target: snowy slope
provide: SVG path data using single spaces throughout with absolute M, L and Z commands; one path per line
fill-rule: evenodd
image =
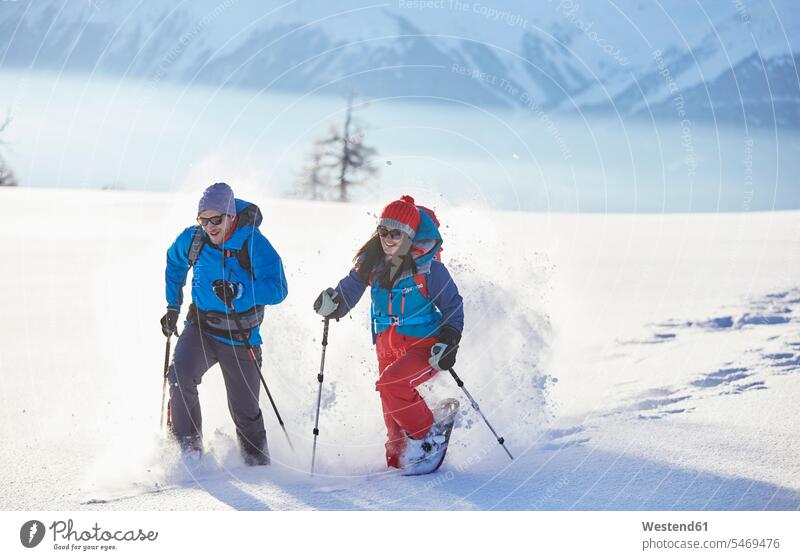
M 219 373 L 214 367 L 200 385 L 208 459 L 192 474 L 177 463 L 174 450 L 161 444 L 157 429 L 164 344 L 157 322 L 163 311 L 163 252 L 170 241 L 192 218 L 197 195 L 26 189 L 0 190 L 0 217 L 13 238 L 0 249 L 3 262 L 14 264 L 0 278 L 2 325 L 0 434 L 6 448 L 0 459 L 0 504 L 8 510 L 88 509 L 797 509 L 800 505 L 797 398 L 800 393 L 800 248 L 797 212 L 712 215 L 579 215 L 500 213 L 472 207 L 439 208 L 446 240 L 445 258 L 465 296 L 467 326 L 457 369 L 518 460 L 510 463 L 450 379 L 436 379 L 425 398 L 461 397 L 463 410 L 446 463 L 438 476 L 411 478 L 382 475 L 382 430 L 365 304 L 330 329 L 316 478 L 308 476 L 322 324 L 309 308 L 317 292 L 346 273 L 350 256 L 373 225 L 375 208 L 269 200 L 240 184 L 238 194 L 262 205 L 265 231 L 285 260 L 291 296 L 268 314 L 265 323 L 265 374 L 298 452 L 292 455 L 267 407 L 265 411 L 274 465 L 248 470 L 237 457 Z
M 203 0 L 190 3 L 81 2 L 25 0 L 0 5 L 0 66 L 99 73 L 152 80 L 299 92 L 339 93 L 355 90 L 366 96 L 435 99 L 484 106 L 507 106 L 533 110 L 553 108 L 647 115 L 651 105 L 657 115 L 675 118 L 670 82 L 693 99 L 687 104 L 692 117 L 742 122 L 743 112 L 749 123 L 799 125 L 800 80 L 797 70 L 798 15 L 790 0 L 678 2 L 663 3 L 634 0 L 583 3 L 553 0 L 532 4 L 524 0 L 484 2 L 441 1 L 431 4 L 406 1 L 381 3 L 353 0 L 334 2 L 280 2 Z M 660 52 L 670 73 L 670 80 L 659 74 L 654 54 Z

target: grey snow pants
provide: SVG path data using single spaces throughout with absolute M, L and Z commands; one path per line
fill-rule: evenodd
M 247 455 L 254 455 L 262 452 L 268 456 L 268 451 L 262 413 L 259 406 L 260 381 L 258 372 L 245 347 L 228 344 L 202 334 L 196 325 L 189 325 L 185 327 L 177 342 L 168 374 L 170 389 L 170 405 L 173 435 L 180 439 L 202 434 L 202 420 L 198 389 L 203 376 L 214 364 L 219 363 L 226 388 L 228 407 L 235 425 L 242 452 Z M 260 346 L 254 346 L 253 350 L 260 367 L 262 359 Z

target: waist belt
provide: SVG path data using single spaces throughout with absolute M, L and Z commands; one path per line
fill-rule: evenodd
M 432 322 L 439 318 L 440 314 L 436 313 L 418 316 L 414 316 L 407 318 L 403 318 L 399 316 L 377 316 L 372 319 L 375 326 L 389 326 L 418 325 L 427 324 Z
M 193 302 L 189 308 L 187 318 L 191 324 L 196 325 L 203 332 L 231 340 L 243 341 L 237 324 L 233 315 L 228 313 L 215 311 L 201 311 Z M 253 330 L 262 323 L 264 316 L 264 306 L 259 305 L 239 313 L 240 322 L 243 330 L 244 338 L 249 339 Z

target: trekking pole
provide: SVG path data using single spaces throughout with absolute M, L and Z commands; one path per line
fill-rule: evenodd
M 324 318 L 324 324 L 322 342 L 322 351 L 320 367 L 320 371 L 317 377 L 319 383 L 315 423 L 313 431 L 314 438 L 313 441 L 311 468 L 310 475 L 314 476 L 315 459 L 317 442 L 317 438 L 319 434 L 319 428 L 318 430 L 322 387 L 324 375 L 323 376 L 329 327 L 329 318 Z
M 167 382 L 170 351 L 172 333 L 167 338 L 164 365 L 164 370 L 162 386 L 161 416 L 160 421 L 160 428 L 162 432 L 164 428 L 164 417 L 166 393 Z
M 239 315 L 231 304 L 229 307 L 229 312 L 233 317 L 244 345 L 250 357 L 258 372 L 262 384 L 268 397 L 277 418 L 278 422 L 282 429 L 285 435 L 292 452 L 294 452 L 294 448 L 274 400 L 268 388 L 248 337 L 245 336 L 245 332 L 242 326 Z
M 503 437 L 499 436 L 480 409 L 479 406 L 464 385 L 463 381 L 458 376 L 454 369 L 450 368 L 449 371 L 459 387 L 462 389 L 470 401 L 473 409 L 475 409 L 481 416 L 499 443 L 508 455 L 511 460 L 515 459 L 505 445 Z
M 168 379 L 168 372 L 170 352 L 171 340 L 172 333 L 169 334 L 171 335 L 167 337 L 166 346 L 164 365 L 164 372 L 162 386 L 161 416 L 160 423 L 160 428 L 163 432 L 164 426 L 165 405 L 166 395 L 166 390 Z M 176 337 L 179 335 L 177 328 L 173 331 Z M 170 425 L 169 414 L 167 417 L 167 425 Z M 169 408 L 169 404 L 167 404 L 167 411 Z

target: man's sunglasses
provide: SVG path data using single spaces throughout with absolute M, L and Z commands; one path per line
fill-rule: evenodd
M 215 216 L 209 218 L 199 217 L 198 216 L 197 220 L 200 225 L 204 227 L 210 223 L 213 225 L 219 225 L 223 220 L 226 214 L 222 214 Z
M 393 240 L 398 240 L 402 238 L 403 233 L 401 230 L 395 229 L 390 230 L 384 226 L 377 226 L 377 234 L 382 238 L 389 236 Z

